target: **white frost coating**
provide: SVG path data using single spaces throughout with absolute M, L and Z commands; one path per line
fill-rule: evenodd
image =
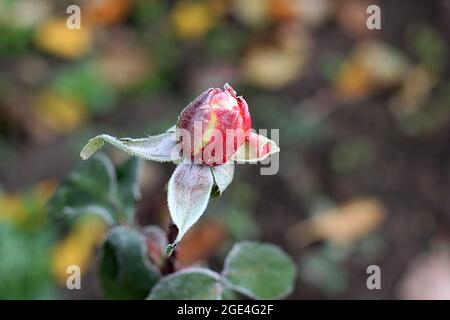
M 274 141 L 262 135 L 257 135 L 257 143 L 253 143 L 245 142 L 237 151 L 234 155 L 232 159 L 238 162 L 243 163 L 253 163 L 259 161 L 263 161 L 271 155 L 275 153 L 280 152 L 280 149 Z M 262 153 L 263 148 L 267 144 L 269 144 L 269 151 L 266 155 L 258 156 Z
M 89 140 L 82 150 L 80 156 L 85 160 L 89 158 L 103 146 L 104 142 L 108 142 L 115 147 L 129 154 L 146 160 L 163 162 L 179 160 L 180 157 L 175 157 L 171 154 L 177 144 L 174 133 L 170 132 L 165 133 L 154 136 L 150 136 L 147 138 L 134 139 L 130 138 L 116 138 L 112 136 L 104 134 L 100 135 Z
M 85 214 L 85 213 L 99 216 L 108 226 L 113 226 L 114 224 L 114 220 L 109 212 L 104 208 L 100 206 L 94 205 L 88 205 L 83 207 L 82 207 L 74 209 L 74 208 L 68 206 L 64 207 L 62 211 L 64 215 L 75 217 L 80 213 Z
M 210 193 L 214 182 L 210 167 L 201 165 L 189 164 L 186 159 L 182 164 L 178 165 L 169 181 L 168 188 L 168 204 L 173 223 L 178 227 L 178 234 L 174 244 L 175 246 L 187 231 L 201 216 L 204 212 L 207 206 L 210 197 Z
M 282 247 L 278 246 L 271 243 L 260 243 L 253 241 L 242 241 L 235 244 L 230 251 L 227 256 L 224 263 L 224 267 L 221 273 L 222 279 L 222 284 L 226 287 L 237 292 L 242 294 L 250 298 L 257 300 L 266 300 L 259 297 L 253 292 L 249 289 L 233 283 L 226 277 L 233 271 L 230 271 L 231 265 L 236 256 L 241 253 L 241 252 L 246 245 L 255 245 L 264 246 L 268 248 L 272 248 L 281 252 L 283 252 Z M 291 283 L 285 292 L 276 297 L 272 297 L 271 299 L 282 299 L 290 295 L 294 288 L 294 283 Z
M 175 125 L 171 127 L 165 132 L 176 132 L 176 125 Z
M 224 267 L 221 273 L 222 279 L 223 284 L 228 288 L 235 291 L 240 293 L 248 297 L 256 300 L 258 298 L 253 292 L 248 289 L 234 284 L 230 282 L 227 278 L 227 276 L 230 272 L 230 265 L 235 257 L 240 251 L 242 246 L 249 243 L 255 243 L 250 241 L 243 241 L 235 244 L 232 248 L 225 259 L 224 263 Z
M 161 279 L 152 289 L 147 299 L 150 300 L 154 299 L 155 296 L 159 290 L 163 289 L 167 282 L 182 275 L 189 274 L 202 274 L 211 278 L 217 281 L 216 288 L 216 299 L 221 301 L 223 288 L 221 284 L 222 278 L 219 274 L 209 269 L 202 268 L 196 267 L 191 268 L 183 269 L 172 274 L 166 276 Z
M 229 162 L 219 166 L 213 167 L 211 168 L 214 178 L 215 183 L 218 187 L 220 191 L 220 193 L 223 193 L 230 183 L 232 182 L 234 173 L 234 163 L 231 161 Z

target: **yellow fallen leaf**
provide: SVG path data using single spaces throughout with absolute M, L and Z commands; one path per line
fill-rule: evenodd
M 121 21 L 128 16 L 131 10 L 133 2 L 132 0 L 88 0 L 85 5 L 82 6 L 82 11 L 85 18 L 88 23 L 93 25 L 97 25 L 104 26 L 113 24 Z
M 45 211 L 45 205 L 53 193 L 56 187 L 56 182 L 48 180 L 39 183 L 32 187 L 30 191 L 19 193 L 0 194 L 0 221 L 8 221 L 17 224 L 21 224 L 27 221 L 27 218 L 33 216 L 33 213 L 36 213 L 35 209 L 44 215 Z M 26 203 L 33 203 L 32 209 L 30 211 L 30 206 Z
M 298 10 L 297 1 L 287 0 L 270 0 L 268 3 L 268 13 L 271 18 L 275 20 L 279 20 L 281 21 L 294 19 L 298 17 Z
M 270 20 L 269 14 L 270 10 L 270 0 L 244 0 L 246 1 L 238 0 L 233 0 L 231 4 L 232 11 L 237 18 L 242 22 L 247 25 L 255 27 L 266 25 Z
M 51 129 L 58 132 L 67 133 L 72 131 L 85 121 L 87 117 L 87 109 L 85 105 L 76 99 L 74 98 L 62 95 L 49 91 L 44 91 L 37 95 L 35 102 L 35 108 L 36 118 Z
M 324 239 L 339 244 L 347 244 L 355 241 L 379 228 L 385 219 L 386 215 L 386 211 L 383 205 L 377 200 L 370 198 L 359 198 L 351 201 L 335 208 L 325 210 L 302 222 L 294 226 L 289 232 L 288 236 L 291 242 L 300 243 L 303 245 L 319 240 Z
M 293 82 L 302 75 L 306 65 L 311 56 L 312 40 L 309 33 L 299 24 L 288 24 L 277 29 L 271 36 L 270 41 L 261 42 L 248 48 L 241 61 L 241 69 L 242 75 L 245 80 L 253 85 L 269 90 L 277 90 Z
M 85 55 L 89 52 L 92 46 L 93 40 L 92 30 L 85 22 L 80 29 L 71 29 L 67 28 L 66 21 L 65 19 L 52 19 L 42 24 L 38 27 L 34 36 L 34 43 L 39 49 L 50 54 L 52 54 L 58 57 L 70 59 L 75 59 Z
M 92 260 L 97 247 L 103 239 L 107 229 L 105 223 L 99 217 L 86 217 L 79 221 L 62 241 L 56 244 L 52 250 L 52 272 L 56 279 L 62 284 L 66 283 L 68 275 L 66 272 L 68 266 L 73 265 L 79 266 L 82 274 L 87 271 Z
M 147 52 L 133 43 L 129 43 L 126 41 L 117 40 L 114 44 L 110 44 L 105 50 L 95 65 L 104 81 L 116 88 L 120 89 L 124 89 L 137 83 L 142 80 L 152 72 L 151 64 L 149 52 Z
M 358 43 L 342 66 L 336 78 L 334 85 L 338 95 L 342 99 L 352 99 L 361 98 L 373 93 L 378 90 L 399 85 L 407 72 L 410 65 L 408 60 L 397 50 L 379 41 L 371 40 L 373 41 L 365 41 Z
M 304 24 L 311 27 L 317 27 L 327 19 L 334 12 L 334 7 L 331 0 L 244 0 L 233 0 L 231 3 L 231 9 L 235 16 L 243 23 L 252 27 L 257 27 L 266 26 L 270 23 L 274 23 L 283 24 L 289 22 L 299 21 Z
M 205 1 L 179 1 L 171 13 L 170 18 L 176 34 L 179 38 L 186 39 L 196 39 L 200 38 L 208 32 L 217 23 L 217 13 L 212 11 L 212 7 Z
M 298 52 L 275 47 L 258 47 L 250 50 L 244 57 L 242 63 L 242 70 L 244 79 L 252 84 L 265 89 L 274 90 L 278 89 L 290 83 L 299 76 L 305 61 L 305 58 L 298 54 Z
M 403 80 L 399 92 L 394 96 L 390 102 L 390 106 L 395 115 L 399 115 L 400 116 L 410 114 L 417 110 L 420 105 L 428 98 L 432 90 L 437 82 L 435 78 L 425 67 L 420 65 L 412 68 L 408 71 Z
M 374 84 L 371 80 L 368 70 L 364 66 L 357 62 L 352 61 L 348 61 L 343 64 L 337 77 L 335 87 L 341 99 L 348 100 L 352 100 L 367 96 L 374 88 Z
M 297 6 L 298 16 L 300 21 L 309 27 L 317 27 L 321 25 L 329 18 L 335 13 L 335 3 L 331 0 L 297 0 L 293 2 L 295 2 Z

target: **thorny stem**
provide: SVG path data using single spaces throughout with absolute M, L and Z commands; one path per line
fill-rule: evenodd
M 176 257 L 177 255 L 176 246 L 172 251 L 170 255 L 166 258 L 165 262 L 161 270 L 162 274 L 165 275 L 173 273 L 178 270 L 177 269 L 177 261 Z M 170 244 L 174 242 L 176 238 L 178 233 L 178 229 L 175 224 L 171 222 L 168 229 L 167 234 L 167 239 Z

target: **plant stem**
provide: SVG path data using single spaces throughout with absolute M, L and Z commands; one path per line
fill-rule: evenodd
M 177 260 L 176 258 L 177 254 L 177 250 L 178 249 L 174 248 L 170 256 L 167 257 L 163 266 L 161 270 L 162 274 L 165 275 L 173 273 L 177 271 Z M 167 234 L 167 239 L 169 244 L 170 244 L 174 242 L 176 238 L 178 233 L 178 229 L 175 224 L 171 222 L 168 229 Z

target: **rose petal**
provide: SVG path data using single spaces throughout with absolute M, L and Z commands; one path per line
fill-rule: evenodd
M 177 166 L 177 167 L 169 181 L 168 188 L 168 204 L 172 220 L 178 229 L 178 234 L 176 239 L 171 248 L 176 246 L 187 231 L 200 217 L 204 212 L 207 206 L 214 181 L 210 168 L 202 165 L 190 164 L 188 160 Z
M 261 161 L 265 159 L 271 155 L 280 151 L 279 147 L 276 144 L 273 140 L 269 139 L 265 136 L 252 133 L 249 138 L 238 150 L 233 157 L 234 160 L 240 162 L 254 162 Z
M 117 138 L 104 134 L 98 136 L 92 139 L 85 145 L 80 154 L 80 155 L 85 161 L 103 146 L 104 142 L 108 142 L 115 147 L 131 155 L 142 158 L 146 160 L 165 162 L 168 161 L 176 161 L 180 159 L 180 157 L 175 148 L 177 143 L 173 133 L 169 132 L 154 136 L 151 136 L 147 138 L 134 139 L 128 138 Z

